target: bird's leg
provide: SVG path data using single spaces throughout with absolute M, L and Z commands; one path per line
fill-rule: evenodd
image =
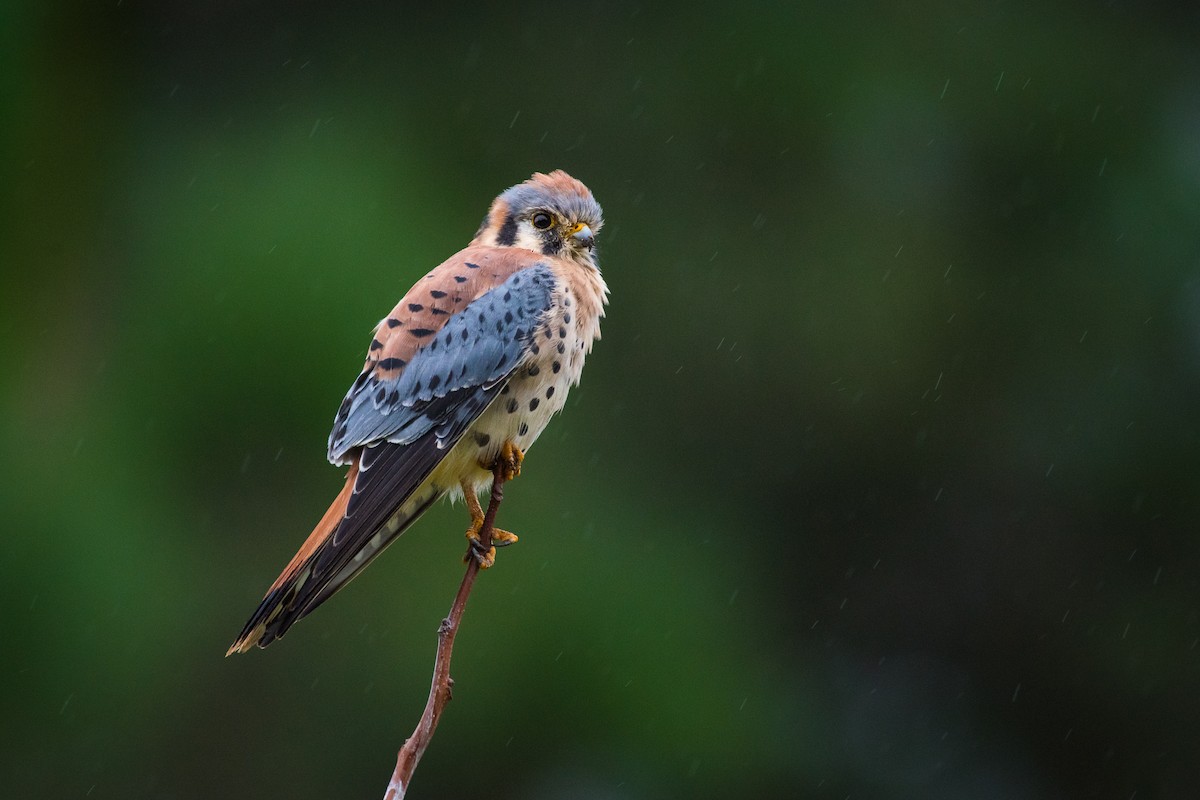
M 472 557 L 477 559 L 482 569 L 487 569 L 494 564 L 496 548 L 509 545 L 518 541 L 517 535 L 505 530 L 493 527 L 492 534 L 492 546 L 485 549 L 480 539 L 480 534 L 484 521 L 484 513 L 474 489 L 467 481 L 462 481 L 461 485 L 468 511 L 471 517 L 471 523 L 466 533 L 469 544 L 468 552 L 464 557 L 464 561 Z
M 495 462 L 487 468 L 495 475 L 499 475 L 506 482 L 512 480 L 520 475 L 524 452 L 509 439 L 502 448 Z M 515 543 L 519 539 L 516 535 L 508 531 L 493 527 L 492 539 L 494 544 L 501 547 Z M 472 494 L 472 499 L 474 503 L 472 514 L 474 520 L 476 513 L 482 523 L 483 513 L 477 498 Z

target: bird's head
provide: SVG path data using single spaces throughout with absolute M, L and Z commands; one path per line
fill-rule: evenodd
M 601 208 L 585 185 L 561 170 L 556 170 L 548 174 L 536 173 L 529 179 L 508 189 L 493 201 L 488 214 L 474 240 L 475 244 L 524 248 L 543 254 L 568 258 L 585 265 L 595 267 L 595 238 L 603 224 Z

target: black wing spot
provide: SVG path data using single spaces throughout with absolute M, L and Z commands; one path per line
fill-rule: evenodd
M 540 349 L 536 342 L 530 344 L 530 352 L 535 355 L 540 354 Z
M 469 262 L 465 262 L 465 266 L 470 269 L 478 269 L 481 267 L 477 264 L 476 264 Z
M 418 312 L 422 311 L 425 307 L 421 304 L 415 303 L 409 303 L 408 307 L 411 312 Z
M 449 311 L 434 307 L 431 307 L 430 310 L 431 314 L 436 315 L 447 315 L 450 313 Z
M 514 321 L 514 317 L 511 311 L 505 313 L 504 320 L 506 324 L 510 324 Z
M 539 399 L 534 398 L 529 401 L 529 410 L 533 411 L 537 409 L 540 403 Z
M 537 376 L 540 372 L 540 368 L 535 365 L 528 368 L 527 374 L 530 376 Z
M 567 333 L 565 326 L 560 326 L 558 333 L 559 338 L 565 338 Z
M 383 348 L 383 343 L 376 339 L 372 339 L 372 342 L 370 346 L 370 350 L 373 351 Z
M 483 433 L 474 433 L 474 439 L 478 446 L 483 447 L 487 446 L 490 441 L 490 435 Z
M 552 372 L 556 374 L 560 372 L 561 368 L 561 363 L 555 360 L 552 364 Z
M 466 282 L 468 279 L 464 276 L 454 276 L 454 278 L 455 282 L 460 283 Z
M 529 430 L 528 425 L 524 422 L 520 425 L 518 433 L 523 436 L 527 434 Z
M 570 313 L 564 313 L 563 318 L 564 323 L 570 323 L 572 319 Z
M 430 293 L 431 296 L 436 299 L 440 299 L 447 296 L 447 292 L 439 290 L 431 290 Z
M 387 392 L 386 388 L 381 386 L 378 390 L 375 397 L 376 405 L 382 405 L 385 401 L 387 396 Z
M 400 358 L 393 357 L 384 359 L 378 362 L 379 369 L 388 370 L 392 370 L 404 367 L 407 363 L 406 361 Z
M 469 338 L 469 331 L 465 326 L 461 331 L 461 338 L 465 343 Z
M 516 398 L 510 398 L 506 406 L 507 413 L 515 413 L 518 407 L 518 403 Z
M 436 390 L 441 383 L 441 376 L 436 375 L 431 378 L 429 382 L 429 386 L 430 390 Z
M 399 319 L 393 318 L 387 318 L 387 324 L 389 328 L 395 328 L 401 326 L 403 323 Z
M 417 338 L 424 338 L 436 333 L 431 329 L 421 328 L 409 330 L 409 334 Z
M 555 392 L 555 386 L 551 386 L 546 389 L 545 396 L 548 400 L 553 396 Z
M 565 351 L 565 344 L 560 341 L 557 346 L 557 352 L 562 355 Z

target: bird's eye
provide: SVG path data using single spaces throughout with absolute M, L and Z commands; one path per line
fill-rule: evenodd
M 546 212 L 538 212 L 533 215 L 531 220 L 534 227 L 540 230 L 544 230 L 550 228 L 553 222 L 553 220 L 550 214 Z

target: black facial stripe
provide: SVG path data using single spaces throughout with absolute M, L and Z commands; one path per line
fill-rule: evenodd
M 501 246 L 512 246 L 515 242 L 517 230 L 517 221 L 515 216 L 510 213 L 506 218 L 497 236 L 497 244 Z

